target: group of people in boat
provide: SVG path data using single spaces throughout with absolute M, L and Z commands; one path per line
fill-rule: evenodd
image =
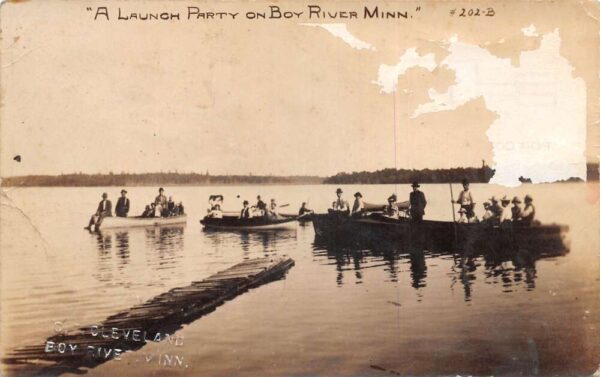
M 159 189 L 159 194 L 151 204 L 147 205 L 141 217 L 161 217 L 178 216 L 184 214 L 184 208 L 182 202 L 176 204 L 170 196 L 168 200 L 164 194 L 164 190 L 161 186 Z M 108 194 L 104 192 L 95 212 L 91 217 L 88 225 L 85 229 L 90 229 L 95 224 L 100 225 L 105 217 L 113 217 L 112 208 L 112 203 L 108 198 Z M 117 217 L 127 217 L 130 209 L 131 204 L 130 200 L 127 196 L 127 190 L 122 189 L 115 208 L 115 213 Z
M 506 195 L 499 199 L 495 195 L 483 203 L 484 211 L 481 222 L 488 222 L 497 225 L 509 222 L 518 223 L 524 225 L 532 225 L 535 220 L 535 208 L 533 204 L 533 198 L 529 195 L 525 195 L 523 201 L 517 196 L 513 197 L 511 201 Z M 480 222 L 474 211 L 476 203 L 470 190 L 470 185 L 468 179 L 463 179 L 462 183 L 463 189 L 459 194 L 458 199 L 452 203 L 460 204 L 458 223 L 475 223 Z
M 391 218 L 401 218 L 401 211 L 405 211 L 413 221 L 422 221 L 427 203 L 425 195 L 420 189 L 420 184 L 417 182 L 412 182 L 412 191 L 409 196 L 409 200 L 398 204 L 398 199 L 396 194 L 392 194 L 388 199 L 388 203 L 383 209 L 383 214 Z M 349 204 L 343 197 L 343 190 L 339 187 L 336 191 L 337 198 L 332 204 L 330 212 L 349 215 L 355 217 L 363 216 L 367 213 L 367 209 L 363 200 L 363 196 L 359 191 L 354 194 L 355 199 L 351 208 Z
M 239 216 L 240 219 L 248 219 L 258 217 L 264 217 L 272 220 L 275 219 L 279 219 L 278 206 L 274 198 L 270 199 L 268 206 L 262 199 L 260 195 L 258 195 L 256 204 L 251 206 L 247 199 L 243 201 L 241 210 Z M 223 202 L 223 195 L 211 195 L 209 199 L 210 208 L 208 210 L 207 218 L 222 218 L 223 216 L 222 206 Z
M 532 225 L 535 221 L 535 208 L 533 204 L 533 199 L 530 195 L 526 195 L 523 200 L 516 196 L 512 200 L 505 196 L 500 199 L 494 196 L 483 203 L 485 212 L 482 217 L 481 222 L 487 222 L 496 225 L 508 222 L 518 223 L 524 225 Z M 392 218 L 397 219 L 406 215 L 413 221 L 419 222 L 423 220 L 427 203 L 425 195 L 421 190 L 419 182 L 412 182 L 412 191 L 409 196 L 409 201 L 398 203 L 397 195 L 393 194 L 388 197 L 388 203 L 383 209 L 383 215 Z M 463 179 L 462 183 L 463 189 L 459 194 L 457 200 L 452 200 L 452 204 L 459 204 L 457 223 L 476 223 L 480 222 L 475 212 L 476 203 L 470 190 L 470 185 L 468 179 Z M 343 197 L 343 190 L 339 187 L 336 191 L 337 198 L 332 204 L 330 212 L 348 215 L 354 217 L 364 216 L 368 212 L 360 192 L 354 194 L 355 199 L 352 208 Z
M 146 206 L 144 211 L 141 216 L 145 218 L 152 217 L 164 217 L 179 216 L 185 214 L 184 209 L 183 203 L 181 201 L 176 204 L 172 196 L 167 197 L 164 193 L 164 189 L 161 187 L 158 194 L 153 202 Z

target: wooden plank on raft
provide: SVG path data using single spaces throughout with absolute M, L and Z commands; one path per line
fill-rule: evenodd
M 129 309 L 110 316 L 103 321 L 96 324 L 82 327 L 71 332 L 67 335 L 61 334 L 47 338 L 44 344 L 21 347 L 9 353 L 3 358 L 4 364 L 38 364 L 43 361 L 43 372 L 50 373 L 55 369 L 77 371 L 82 367 L 92 368 L 109 360 L 102 358 L 93 358 L 85 352 L 89 346 L 121 349 L 125 351 L 134 351 L 144 346 L 146 341 L 133 342 L 129 339 L 93 336 L 91 330 L 93 326 L 99 329 L 104 328 L 111 332 L 115 327 L 119 331 L 130 331 L 137 330 L 149 334 L 146 339 L 151 340 L 156 333 L 173 333 L 184 324 L 191 322 L 251 288 L 257 287 L 270 281 L 281 279 L 294 264 L 292 259 L 285 257 L 265 257 L 246 260 L 227 269 L 212 275 L 202 281 L 194 282 L 187 286 L 172 289 Z M 46 342 L 77 344 L 79 352 L 60 354 L 46 352 Z M 48 366 L 48 362 L 55 363 Z

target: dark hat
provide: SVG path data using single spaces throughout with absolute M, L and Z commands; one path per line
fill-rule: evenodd
M 512 203 L 521 203 L 521 200 L 516 196 L 512 199 Z
M 337 188 L 336 193 L 343 193 L 342 189 L 341 188 Z
M 107 193 L 103 193 L 102 196 L 104 198 L 106 198 L 108 196 Z
M 354 197 L 361 197 L 362 199 L 362 194 L 360 192 L 356 192 L 354 195 Z
M 245 205 L 250 203 L 246 200 L 244 200 L 243 203 Z
M 123 190 L 122 188 L 121 193 L 125 193 L 126 195 L 127 192 L 124 188 Z
M 397 199 L 397 198 L 396 194 L 392 194 L 389 198 L 388 196 L 388 201 L 396 201 Z
M 463 178 L 462 182 L 462 186 L 463 185 L 469 184 L 469 182 L 467 178 Z
M 411 186 L 414 187 L 420 187 L 419 183 L 416 181 L 414 181 Z
M 524 198 L 524 201 L 527 202 L 532 202 L 533 200 L 533 199 L 530 195 L 526 195 Z
M 163 187 L 160 187 L 159 189 L 159 193 L 161 191 L 164 191 Z
M 303 207 L 305 204 L 306 206 L 306 202 L 302 202 Z
M 501 202 L 510 202 L 510 200 L 506 195 L 501 198 Z

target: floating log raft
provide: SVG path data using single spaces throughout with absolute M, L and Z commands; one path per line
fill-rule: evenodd
M 26 364 L 30 367 L 37 366 L 27 374 L 51 375 L 71 371 L 78 371 L 82 367 L 92 368 L 109 360 L 122 353 L 139 349 L 145 345 L 147 341 L 158 341 L 165 340 L 165 335 L 170 336 L 181 327 L 214 310 L 225 302 L 241 294 L 250 289 L 275 280 L 281 279 L 294 264 L 292 259 L 284 257 L 268 257 L 248 260 L 185 287 L 174 288 L 143 303 L 111 316 L 96 324 L 82 327 L 64 334 L 58 334 L 48 338 L 44 344 L 23 347 L 15 350 L 2 359 L 5 364 Z M 67 344 L 66 348 L 58 349 L 59 344 Z M 113 350 L 107 356 L 106 350 Z

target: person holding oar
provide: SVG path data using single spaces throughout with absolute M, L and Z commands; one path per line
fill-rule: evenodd
M 470 185 L 468 180 L 465 177 L 462 181 L 463 191 L 460 192 L 457 200 L 452 202 L 460 205 L 460 208 L 465 210 L 465 216 L 471 223 L 471 219 L 475 219 L 475 214 L 474 210 L 475 204 L 471 191 L 468 190 Z

